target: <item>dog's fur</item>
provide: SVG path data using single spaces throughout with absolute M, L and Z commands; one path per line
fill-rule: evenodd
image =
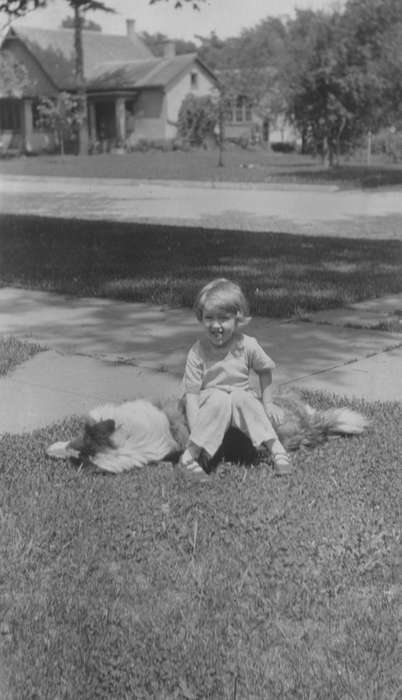
M 120 404 L 107 404 L 91 410 L 82 435 L 70 441 L 53 443 L 46 452 L 50 456 L 63 459 L 73 458 L 85 463 L 91 463 L 105 472 L 118 473 L 137 467 L 143 467 L 150 463 L 169 459 L 175 462 L 185 447 L 189 433 L 182 401 L 172 401 L 157 405 L 149 401 L 141 399 Z M 275 427 L 281 441 L 288 450 L 294 450 L 303 445 L 312 447 L 322 442 L 332 435 L 354 435 L 362 433 L 370 422 L 362 415 L 347 408 L 335 408 L 327 410 L 315 410 L 295 394 L 275 396 L 275 402 L 283 411 L 282 421 Z M 214 467 L 222 458 L 250 462 L 256 457 L 256 452 L 248 438 L 236 429 L 230 428 L 220 449 L 207 466 L 207 471 Z

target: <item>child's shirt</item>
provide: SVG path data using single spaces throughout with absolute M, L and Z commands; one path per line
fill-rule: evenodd
M 250 390 L 249 376 L 251 369 L 258 374 L 274 369 L 275 365 L 274 361 L 268 356 L 255 338 L 242 334 L 236 334 L 229 345 L 224 348 L 216 348 L 206 339 L 198 340 L 190 349 L 187 358 L 183 382 L 184 388 L 184 393 L 192 393 L 197 394 L 204 390 L 214 388 L 231 393 L 234 389 Z

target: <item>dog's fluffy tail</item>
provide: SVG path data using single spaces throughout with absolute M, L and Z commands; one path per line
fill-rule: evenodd
M 313 446 L 323 442 L 331 436 L 340 435 L 359 435 L 369 426 L 370 421 L 359 412 L 346 408 L 333 408 L 326 410 L 317 410 L 296 398 L 291 397 L 277 403 L 284 409 L 284 419 L 277 427 L 278 435 L 288 449 L 296 449 L 302 445 Z
M 335 408 L 321 413 L 322 419 L 328 424 L 328 432 L 334 434 L 357 435 L 362 433 L 369 425 L 369 420 L 361 414 L 348 408 Z

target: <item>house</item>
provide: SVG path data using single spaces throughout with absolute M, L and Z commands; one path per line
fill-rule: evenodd
M 283 113 L 267 116 L 261 116 L 254 106 L 251 100 L 244 95 L 240 95 L 233 102 L 229 111 L 225 126 L 225 135 L 227 139 L 241 142 L 264 143 L 280 150 L 280 144 L 299 145 L 300 138 L 298 132 L 288 121 Z
M 215 75 L 193 54 L 175 55 L 174 42 L 167 41 L 163 58 L 156 58 L 136 33 L 134 20 L 126 20 L 126 36 L 109 35 L 93 31 L 83 31 L 84 74 L 86 83 L 89 135 L 92 142 L 102 142 L 108 149 L 120 145 L 130 145 L 141 139 L 168 139 L 176 136 L 178 111 L 185 96 L 190 92 L 200 96 L 211 93 L 216 85 Z M 4 140 L 11 132 L 14 139 L 19 138 L 24 149 L 35 152 L 53 148 L 53 134 L 45 132 L 39 125 L 38 103 L 41 97 L 51 97 L 65 91 L 74 93 L 74 33 L 72 29 L 47 30 L 19 26 L 10 28 L 0 48 L 12 53 L 28 72 L 29 86 L 20 99 L 0 96 L 0 140 Z
M 245 69 L 241 70 L 235 68 L 219 70 L 215 72 L 217 79 L 225 85 L 233 96 L 230 102 L 225 123 L 225 135 L 227 139 L 239 142 L 260 142 L 271 145 L 290 144 L 296 145 L 299 141 L 299 134 L 285 116 L 283 100 L 275 83 L 276 71 L 273 67 L 266 67 L 261 77 L 261 69 Z M 272 85 L 265 95 L 261 93 L 261 87 L 256 88 L 256 83 L 264 84 L 267 75 L 271 77 Z M 255 94 L 260 94 L 260 105 L 256 104 Z

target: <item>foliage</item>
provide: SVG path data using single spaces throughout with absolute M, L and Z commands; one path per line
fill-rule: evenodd
M 140 138 L 132 144 L 130 145 L 129 150 L 135 152 L 139 152 L 146 153 L 152 151 L 159 151 L 165 153 L 173 151 L 185 151 L 189 149 L 188 141 L 179 138 L 161 139 Z
M 7 51 L 1 51 L 0 56 L 0 97 L 21 97 L 29 83 L 27 70 L 24 65 L 20 64 L 15 58 L 14 55 Z
M 79 99 L 67 92 L 60 92 L 56 98 L 49 98 L 45 97 L 40 100 L 38 104 L 39 124 L 43 127 L 52 131 L 55 135 L 61 149 L 61 153 L 64 154 L 64 144 L 66 140 L 73 139 L 79 129 L 80 121 Z
M 173 0 L 175 8 L 179 8 L 183 7 L 186 3 L 191 5 L 193 9 L 198 10 L 199 10 L 200 6 L 205 0 Z M 161 0 L 149 0 L 150 5 L 151 4 L 155 4 L 158 2 L 163 1 Z M 164 0 L 166 2 L 170 2 L 170 0 Z
M 198 97 L 190 92 L 184 99 L 180 107 L 178 117 L 178 135 L 185 139 L 193 146 L 199 146 L 203 144 L 208 137 L 213 138 L 218 118 L 218 112 L 217 103 L 212 96 L 207 95 Z
M 159 32 L 155 33 L 150 33 L 144 30 L 140 35 L 141 38 L 155 56 L 163 56 L 164 46 L 164 42 L 169 40 L 174 42 L 176 54 L 178 55 L 197 52 L 197 47 L 195 43 L 191 41 L 185 40 L 179 38 L 171 39 L 164 34 Z
M 4 435 L 0 441 L 0 552 L 2 560 L 0 650 L 2 660 L 1 695 L 5 698 L 177 698 L 273 698 L 360 698 L 397 699 L 401 682 L 400 502 L 401 407 L 397 404 L 351 402 L 350 407 L 366 412 L 372 420 L 372 430 L 362 438 L 336 439 L 324 446 L 295 454 L 295 475 L 289 480 L 276 479 L 267 465 L 222 465 L 210 483 L 201 486 L 184 482 L 167 463 L 110 479 L 69 465 L 58 466 L 45 456 L 45 448 L 56 440 L 72 438 L 82 424 L 77 417 L 27 435 Z M 308 398 L 317 407 L 343 405 L 347 402 L 315 394 Z
M 91 20 L 84 17 L 82 19 L 81 26 L 82 30 L 91 31 L 96 31 L 101 32 L 103 27 L 99 24 Z M 61 23 L 62 28 L 74 29 L 74 16 L 66 16 Z

